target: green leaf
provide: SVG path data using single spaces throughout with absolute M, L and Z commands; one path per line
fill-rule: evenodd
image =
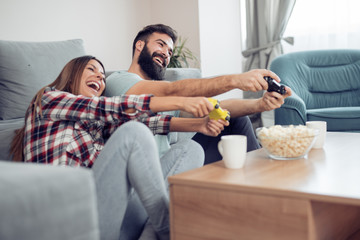
M 186 67 L 186 68 L 190 67 L 189 61 L 191 60 L 195 62 L 197 65 L 198 61 L 197 57 L 193 54 L 191 50 L 185 46 L 187 39 L 183 40 L 180 36 L 176 45 L 173 50 L 173 55 L 170 60 L 170 62 L 168 66 L 170 68 L 181 68 Z

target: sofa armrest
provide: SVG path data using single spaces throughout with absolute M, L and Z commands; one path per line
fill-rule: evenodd
M 306 106 L 303 100 L 294 92 L 293 91 L 292 96 L 290 96 L 285 99 L 285 103 L 279 108 L 275 110 L 275 124 L 280 125 L 292 125 L 290 124 L 297 125 L 305 125 L 306 121 L 307 121 L 306 112 Z
M 25 239 L 30 240 L 60 240 L 69 239 L 80 240 L 99 239 L 99 233 L 95 186 L 91 170 L 79 168 L 62 167 L 36 164 L 8 162 L 0 161 L 0 239 L 5 240 Z

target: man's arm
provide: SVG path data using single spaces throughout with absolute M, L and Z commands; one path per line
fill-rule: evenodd
M 220 103 L 221 108 L 226 110 L 230 112 L 230 117 L 237 117 L 244 116 L 260 112 L 269 111 L 280 107 L 284 103 L 284 99 L 292 94 L 290 87 L 286 87 L 286 94 L 282 95 L 276 92 L 265 92 L 262 98 L 256 99 L 230 99 L 222 100 Z M 190 118 L 194 116 L 186 112 L 180 111 L 180 117 Z
M 137 83 L 128 90 L 126 94 L 153 94 L 156 96 L 170 96 L 174 95 L 181 96 L 200 96 L 211 97 L 237 88 L 246 91 L 255 91 L 266 90 L 268 86 L 267 82 L 262 78 L 265 76 L 269 76 L 278 81 L 280 81 L 277 75 L 269 70 L 261 69 L 257 69 L 244 73 L 219 76 L 210 78 L 196 79 L 186 79 L 173 82 L 161 81 L 154 81 L 144 80 Z
M 256 99 L 234 99 L 222 100 L 219 105 L 224 109 L 229 110 L 231 117 L 238 117 L 260 112 L 269 111 L 280 107 L 284 103 L 284 99 L 292 94 L 290 87 L 286 87 L 286 94 L 282 95 L 276 92 L 265 92 L 262 98 Z

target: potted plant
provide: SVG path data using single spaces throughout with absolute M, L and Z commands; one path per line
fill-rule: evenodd
M 180 36 L 179 38 L 176 45 L 173 50 L 173 54 L 170 60 L 170 62 L 168 66 L 170 68 L 189 68 L 190 66 L 190 61 L 194 61 L 197 65 L 198 60 L 197 58 L 190 49 L 185 46 L 187 39 L 183 40 Z

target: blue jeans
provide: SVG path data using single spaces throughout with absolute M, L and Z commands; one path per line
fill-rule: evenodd
M 145 209 L 146 213 L 150 220 L 154 229 L 160 238 L 165 239 L 169 239 L 169 201 L 167 189 L 167 181 L 164 181 L 164 177 L 186 170 L 202 166 L 204 159 L 204 155 L 200 146 L 197 143 L 195 148 L 187 149 L 186 145 L 175 149 L 167 154 L 159 161 L 158 150 L 153 135 L 145 125 L 137 122 L 128 122 L 119 127 L 110 138 L 94 164 L 93 169 L 97 191 L 98 208 L 101 239 L 120 239 L 120 227 L 128 220 L 124 218 L 131 193 L 132 187 L 137 194 L 133 194 L 141 203 L 139 207 Z M 183 154 L 193 154 L 193 157 L 189 158 L 184 157 Z

